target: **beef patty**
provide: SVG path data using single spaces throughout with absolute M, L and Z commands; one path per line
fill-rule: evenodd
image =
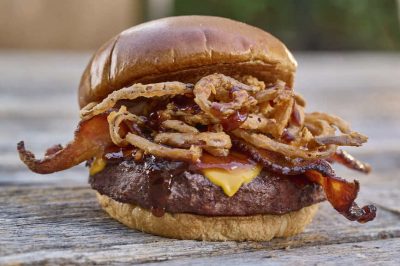
M 294 176 L 284 176 L 262 170 L 260 174 L 249 183 L 242 186 L 234 196 L 228 197 L 221 188 L 213 184 L 199 172 L 191 169 L 186 163 L 169 161 L 155 158 L 154 156 L 146 156 L 140 163 L 132 160 L 107 163 L 105 169 L 89 178 L 90 183 L 92 188 L 122 203 L 132 203 L 144 208 L 153 210 L 154 215 L 162 215 L 163 211 L 171 213 L 190 213 L 209 216 L 236 216 L 262 214 L 283 214 L 291 211 L 295 211 L 307 206 L 320 202 L 325 199 L 322 188 L 318 185 L 310 182 L 302 175 Z

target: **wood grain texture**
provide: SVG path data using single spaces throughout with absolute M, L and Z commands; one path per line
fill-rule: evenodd
M 226 255 L 259 251 L 286 249 L 301 249 L 305 247 L 315 247 L 346 243 L 355 243 L 400 237 L 399 214 L 381 209 L 375 222 L 362 225 L 350 222 L 339 215 L 326 203 L 322 204 L 322 208 L 310 227 L 301 235 L 287 239 L 276 239 L 270 242 L 244 242 L 240 243 L 230 242 L 209 242 L 173 240 L 149 235 L 129 229 L 108 217 L 99 207 L 95 199 L 94 191 L 84 187 L 65 188 L 61 187 L 8 187 L 0 190 L 0 197 L 9 199 L 1 203 L 0 226 L 1 239 L 0 244 L 0 263 L 10 262 L 17 263 L 24 262 L 28 263 L 34 262 L 38 263 L 63 261 L 74 263 L 103 263 L 108 261 L 141 263 L 162 260 L 178 260 L 182 258 L 194 258 Z
M 369 143 L 360 149 L 348 149 L 362 159 L 372 164 L 374 172 L 367 176 L 336 166 L 338 175 L 351 179 L 355 178 L 361 181 L 360 204 L 373 203 L 379 207 L 378 216 L 374 222 L 363 225 L 347 221 L 333 210 L 329 204 L 325 203 L 309 228 L 301 235 L 288 239 L 278 239 L 262 243 L 246 242 L 240 243 L 230 242 L 214 243 L 172 240 L 149 235 L 128 229 L 110 218 L 99 208 L 93 192 L 87 186 L 87 170 L 83 165 L 51 175 L 37 175 L 28 171 L 19 161 L 15 148 L 18 140 L 26 140 L 27 147 L 41 155 L 47 146 L 70 141 L 79 118 L 76 91 L 81 72 L 89 59 L 89 54 L 0 52 L 0 121 L 0 264 L 99 264 L 164 263 L 180 265 L 227 264 L 237 265 L 270 263 L 277 264 L 399 264 L 400 242 L 400 144 L 400 60 L 400 54 L 301 54 L 296 56 L 300 65 L 295 88 L 306 96 L 309 111 L 317 110 L 338 114 L 352 123 L 353 127 L 369 136 Z

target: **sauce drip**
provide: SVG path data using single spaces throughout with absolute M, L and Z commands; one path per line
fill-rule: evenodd
M 159 110 L 155 110 L 157 111 L 154 111 L 149 114 L 148 125 L 151 128 L 155 130 L 159 130 L 162 122 L 161 116 L 161 112 Z
M 173 97 L 172 101 L 176 108 L 182 111 L 189 112 L 192 114 L 197 114 L 201 112 L 201 110 L 199 106 L 194 102 L 193 98 L 188 97 L 180 95 Z
M 149 199 L 151 206 L 151 210 L 153 215 L 159 217 L 164 216 L 168 201 L 168 198 L 171 192 L 170 190 L 172 182 L 173 177 L 179 175 L 186 170 L 185 163 L 181 162 L 170 162 L 157 158 L 153 156 L 148 156 L 145 161 L 145 170 L 149 177 L 148 183 Z
M 148 107 L 151 109 L 150 113 L 148 113 L 148 123 L 146 123 L 146 127 L 150 128 L 149 129 L 158 131 L 160 130 L 160 126 L 163 120 L 162 114 L 164 109 L 166 109 L 168 102 L 169 101 L 157 101 Z

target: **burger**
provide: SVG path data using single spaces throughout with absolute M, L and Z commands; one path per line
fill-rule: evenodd
M 368 174 L 370 167 L 339 148 L 343 146 L 359 146 L 367 141 L 367 137 L 351 129 L 348 123 L 336 116 L 319 112 L 306 112 L 306 100 L 292 89 L 297 63 L 283 43 L 270 34 L 258 28 L 225 18 L 204 16 L 182 16 L 165 18 L 138 25 L 122 32 L 104 44 L 92 57 L 82 76 L 79 88 L 80 121 L 73 140 L 65 146 L 57 145 L 48 148 L 43 159 L 36 159 L 21 141 L 17 146 L 20 158 L 34 173 L 47 174 L 67 169 L 86 161 L 89 171 L 89 183 L 96 192 L 100 205 L 111 217 L 132 228 L 156 235 L 173 238 L 216 241 L 231 240 L 242 241 L 246 240 L 265 241 L 277 237 L 288 237 L 300 233 L 311 222 L 320 202 L 326 200 L 345 218 L 362 223 L 375 219 L 376 209 L 372 204 L 360 208 L 355 202 L 360 183 L 337 177 L 331 165 L 337 163 Z

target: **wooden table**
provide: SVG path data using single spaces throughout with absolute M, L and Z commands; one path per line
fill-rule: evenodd
M 67 171 L 43 176 L 30 173 L 17 157 L 16 142 L 25 139 L 28 148 L 41 155 L 45 148 L 57 143 L 66 143 L 71 137 L 78 120 L 78 111 L 76 90 L 80 75 L 89 58 L 88 54 L 61 53 L 53 54 L 0 52 L 0 198 L 0 264 L 24 263 L 29 264 L 47 264 L 168 263 L 179 265 L 194 264 L 229 264 L 234 265 L 262 263 L 281 264 L 333 264 L 384 263 L 400 265 L 400 140 L 400 54 L 298 54 L 299 67 L 296 88 L 308 98 L 308 110 L 318 110 L 335 113 L 352 122 L 353 128 L 370 136 L 370 142 L 362 148 L 350 150 L 361 159 L 370 162 L 375 170 L 368 177 L 336 166 L 339 175 L 360 180 L 362 185 L 358 203 L 374 203 L 378 208 L 378 215 L 374 222 L 363 225 L 348 221 L 338 214 L 326 203 L 321 204 L 321 210 L 313 222 L 303 234 L 289 239 L 276 239 L 270 242 L 254 243 L 180 241 L 153 236 L 131 230 L 108 217 L 99 207 L 95 200 L 94 193 L 87 184 L 87 171 L 82 165 Z

